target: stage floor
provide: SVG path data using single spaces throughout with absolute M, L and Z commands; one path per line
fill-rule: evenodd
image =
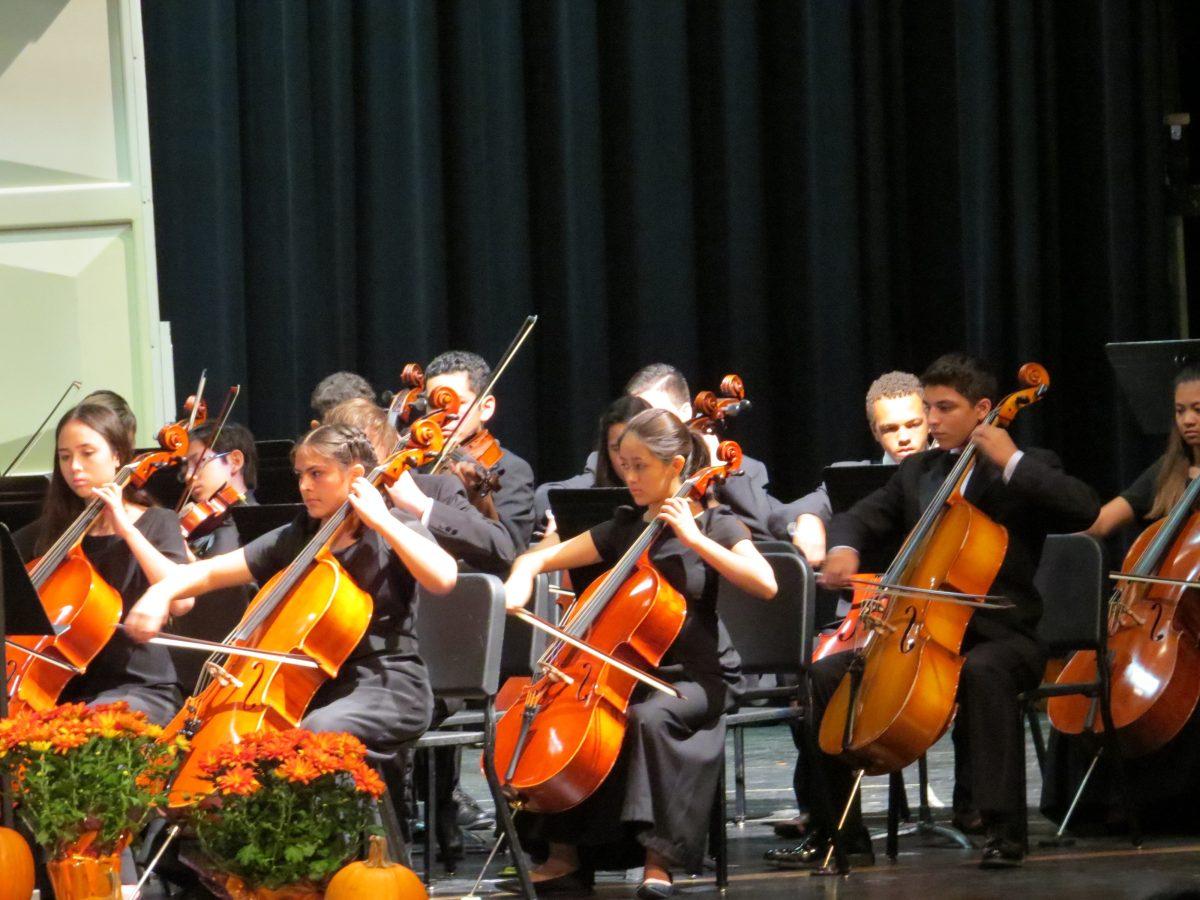
M 1038 842 L 1053 836 L 1054 826 L 1036 812 L 1041 786 L 1032 744 L 1027 749 L 1032 852 L 1021 869 L 995 872 L 978 869 L 978 850 L 961 850 L 936 837 L 901 837 L 899 857 L 894 865 L 885 858 L 883 837 L 875 844 L 877 864 L 843 877 L 815 877 L 806 872 L 776 869 L 762 860 L 762 852 L 785 843 L 774 836 L 770 823 L 794 815 L 790 784 L 795 751 L 786 728 L 750 728 L 746 734 L 748 821 L 743 827 L 730 826 L 730 882 L 727 898 L 822 897 L 956 898 L 1021 897 L 1142 898 L 1200 891 L 1200 836 L 1176 839 L 1153 835 L 1137 850 L 1123 837 L 1086 838 L 1066 847 L 1038 847 Z M 948 822 L 952 782 L 952 749 L 947 737 L 928 754 L 932 805 L 937 821 Z M 478 843 L 450 878 L 437 865 L 431 895 L 438 897 L 461 897 L 470 890 L 484 860 L 485 849 Z M 864 780 L 865 811 L 873 831 L 883 832 L 887 793 L 887 777 Z M 640 871 L 598 875 L 595 897 L 632 897 Z M 719 896 L 711 877 L 677 880 L 677 896 Z M 464 786 L 476 799 L 488 796 L 475 765 L 464 763 Z M 511 896 L 493 892 L 496 863 L 478 892 L 480 896 Z M 907 782 L 910 805 L 916 810 L 916 767 L 911 768 Z M 733 773 L 728 772 L 731 816 Z

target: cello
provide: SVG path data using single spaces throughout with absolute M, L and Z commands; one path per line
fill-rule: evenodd
M 1008 543 L 1008 531 L 962 497 L 962 486 L 974 466 L 977 448 L 971 443 L 963 451 L 872 593 L 862 600 L 861 618 L 870 632 L 831 699 L 820 724 L 819 743 L 822 752 L 840 757 L 866 774 L 894 773 L 915 761 L 946 731 L 954 717 L 959 676 L 964 660 L 959 651 L 974 608 L 1002 606 L 986 595 L 1004 560 Z M 1021 409 L 1043 398 L 1050 380 L 1044 367 L 1031 363 L 1021 367 L 1018 378 L 1027 387 L 1004 398 L 985 418 L 983 423 L 1007 427 Z
M 1190 719 L 1200 699 L 1200 596 L 1200 514 L 1194 511 L 1200 495 L 1200 478 L 1193 479 L 1166 516 L 1146 528 L 1137 538 L 1126 555 L 1109 604 L 1108 672 L 1111 720 L 1121 751 L 1131 758 L 1155 751 L 1175 737 Z M 1102 733 L 1107 725 L 1098 715 L 1099 699 L 1073 695 L 1049 698 L 1047 708 L 1052 725 L 1063 734 Z M 1055 683 L 1080 683 L 1097 680 L 1096 651 L 1086 650 L 1073 653 Z
M 525 687 L 521 701 L 511 705 L 495 725 L 495 764 L 506 795 L 522 808 L 541 813 L 559 812 L 580 804 L 602 784 L 616 762 L 625 732 L 625 714 L 638 680 L 678 697 L 674 688 L 642 672 L 640 666 L 657 666 L 683 627 L 687 610 L 685 598 L 658 573 L 648 554 L 666 524 L 657 519 L 649 524 L 612 569 L 597 579 L 569 607 L 559 628 L 546 628 L 555 638 L 540 659 L 534 679 Z M 702 468 L 685 480 L 674 497 L 702 500 L 711 485 L 739 468 L 741 449 L 733 442 L 724 442 L 718 450 L 719 465 Z M 511 613 L 539 628 L 546 623 L 521 609 Z
M 81 543 L 106 507 L 98 496 L 89 501 L 74 521 L 41 557 L 28 564 L 27 571 L 50 620 L 58 633 L 53 636 L 12 636 L 6 640 L 9 648 L 6 677 L 10 714 L 23 708 L 38 712 L 54 706 L 70 678 L 82 673 L 113 636 L 124 610 L 120 594 L 102 579 L 82 552 Z M 156 436 L 162 450 L 141 454 L 120 468 L 113 481 L 121 490 L 128 486 L 141 487 L 156 470 L 182 462 L 188 446 L 187 429 L 182 422 L 165 425 Z
M 162 741 L 183 733 L 192 745 L 172 781 L 168 804 L 175 809 L 212 790 L 198 765 L 206 750 L 261 730 L 280 730 L 297 727 L 318 688 L 329 678 L 334 678 L 367 631 L 373 612 L 374 599 L 355 584 L 331 550 L 345 530 L 355 525 L 348 499 L 325 521 L 293 561 L 260 588 L 240 622 L 208 664 L 195 693 L 163 731 Z M 438 423 L 421 420 L 411 426 L 408 444 L 378 465 L 366 478 L 380 489 L 393 483 L 405 470 L 425 464 L 441 449 L 443 438 Z

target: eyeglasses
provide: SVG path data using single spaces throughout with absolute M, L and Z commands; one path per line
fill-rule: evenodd
M 180 469 L 179 475 L 180 481 L 184 481 L 195 476 L 194 474 L 214 461 L 227 457 L 233 451 L 227 451 L 221 453 L 209 455 L 203 455 L 198 463 L 194 464 L 189 460 L 186 466 Z

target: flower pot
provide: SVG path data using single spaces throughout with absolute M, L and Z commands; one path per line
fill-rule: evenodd
M 274 889 L 262 887 L 256 888 L 248 887 L 238 876 L 229 876 L 225 881 L 224 886 L 232 900 L 321 900 L 325 894 L 320 888 L 310 884 L 289 885 Z
M 47 863 L 47 870 L 56 900 L 121 900 L 122 895 L 120 875 L 120 852 L 105 856 L 90 856 L 74 854 L 54 858 Z

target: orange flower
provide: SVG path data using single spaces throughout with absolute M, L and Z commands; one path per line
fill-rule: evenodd
M 385 789 L 385 785 L 382 779 L 374 769 L 364 765 L 356 768 L 352 773 L 355 786 L 361 792 L 377 797 L 381 796 Z
M 215 779 L 215 787 L 224 793 L 242 796 L 253 794 L 261 788 L 261 784 L 254 775 L 253 771 L 248 768 L 239 766 L 230 769 Z
M 302 756 L 288 759 L 275 769 L 275 773 L 286 780 L 303 784 L 307 784 L 324 774 L 324 773 Z

